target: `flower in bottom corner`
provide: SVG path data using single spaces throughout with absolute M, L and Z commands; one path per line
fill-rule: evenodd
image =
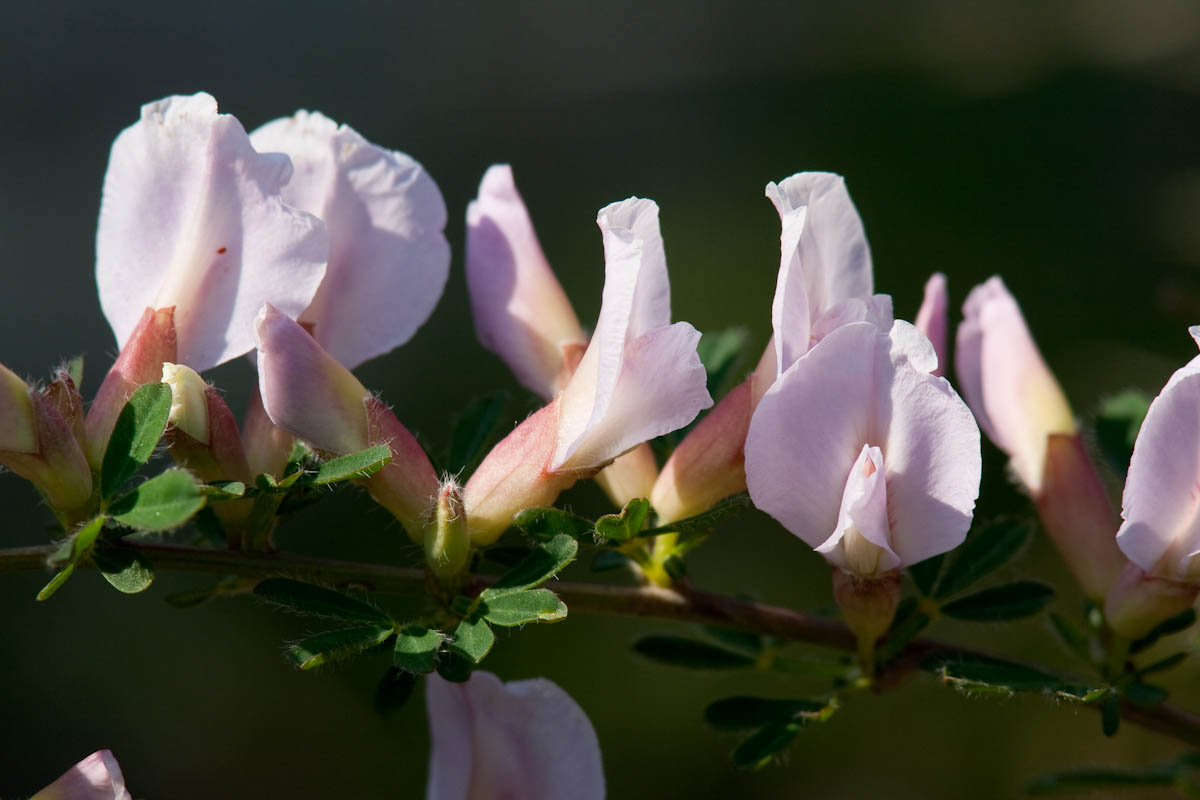
M 51 784 L 33 796 L 30 800 L 133 800 L 126 787 L 120 767 L 110 750 L 100 750 L 83 759 Z
M 538 800 L 601 800 L 606 796 L 603 764 L 596 734 L 584 711 L 564 690 L 545 678 L 503 683 L 494 674 L 477 671 L 465 683 L 453 683 L 431 674 L 426 681 L 426 705 L 430 723 L 431 747 L 426 800 L 467 800 L 471 798 Z

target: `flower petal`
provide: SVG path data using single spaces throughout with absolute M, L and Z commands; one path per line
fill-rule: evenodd
M 1136 441 L 1123 494 L 1122 525 L 1117 535 L 1117 544 L 1125 555 L 1147 573 L 1178 580 L 1200 579 L 1200 562 L 1193 567 L 1191 555 L 1200 549 L 1200 452 L 1194 444 L 1200 440 L 1200 356 L 1174 373 L 1164 389 L 1150 405 Z
M 605 790 L 602 759 L 596 734 L 583 710 L 560 688 L 545 678 L 504 683 L 488 672 L 476 671 L 466 683 L 450 683 L 433 674 L 426 678 L 426 702 L 432 739 L 426 799 L 431 800 L 464 800 L 481 797 L 553 800 L 568 797 L 584 800 L 603 800 Z
M 1066 399 L 1040 354 L 1015 301 L 998 276 L 972 289 L 963 306 L 964 319 L 957 332 L 956 365 L 963 393 L 981 428 L 998 447 L 1009 455 L 1013 469 L 1028 489 L 1036 495 L 1040 491 L 1048 436 L 1055 433 L 1075 434 L 1076 426 Z
M 836 527 L 827 540 L 814 549 L 835 565 L 861 578 L 872 578 L 895 569 L 901 562 L 890 546 L 890 528 L 888 518 L 886 475 L 881 448 L 864 443 L 861 453 L 851 469 L 846 481 Z
M 938 366 L 933 374 L 940 376 L 944 374 L 948 353 L 947 347 L 948 329 L 948 298 L 946 276 L 941 273 L 934 273 L 925 284 L 923 301 L 915 320 L 915 326 L 928 337 L 932 343 L 938 359 Z
M 450 250 L 445 236 L 446 208 L 440 191 L 423 167 L 407 155 L 372 144 L 347 125 L 340 125 L 317 112 L 298 111 L 293 117 L 271 121 L 250 134 L 250 141 L 258 151 L 287 153 L 295 167 L 292 179 L 281 189 L 284 202 L 321 218 L 327 226 L 330 246 L 328 266 L 320 288 L 299 320 L 311 324 L 314 338 L 343 365 L 351 369 L 408 341 L 432 312 L 442 293 L 449 272 Z
M 124 779 L 119 765 L 109 750 L 101 750 L 88 756 L 65 773 L 52 784 L 33 796 L 32 800 L 131 800 L 131 796 L 125 787 Z
M 564 348 L 586 346 L 587 338 L 562 288 L 553 273 L 537 239 L 529 214 L 514 184 L 511 168 L 507 165 L 493 165 L 482 179 L 477 197 L 467 208 L 466 275 L 476 332 L 482 344 L 503 359 L 523 386 L 548 400 L 560 389 L 571 372 L 564 359 Z
M 802 172 L 766 187 L 766 195 L 776 207 L 781 219 L 781 263 L 773 311 L 773 321 L 780 374 L 809 349 L 810 328 L 816 319 L 839 302 L 854 297 L 865 298 L 873 293 L 872 263 L 861 220 L 840 175 L 822 172 Z
M 172 97 L 143 106 L 141 120 L 121 133 L 114 142 L 105 178 L 97 236 L 96 275 L 103 309 L 122 347 L 147 308 L 174 307 L 179 361 L 200 372 L 250 350 L 254 345 L 253 320 L 262 304 L 269 301 L 293 318 L 306 308 L 321 283 L 329 243 L 320 220 L 285 205 L 278 194 L 292 173 L 286 156 L 256 154 L 239 122 L 229 115 L 218 115 L 215 99 L 203 93 L 188 97 Z
M 267 303 L 256 320 L 260 395 L 267 414 L 275 424 L 324 451 L 340 454 L 355 452 L 368 446 L 368 420 L 364 402 L 372 396 L 353 375 L 321 347 L 300 325 Z
M 601 465 L 643 441 L 686 425 L 699 411 L 711 405 L 704 370 L 695 349 L 700 334 L 687 323 L 670 324 L 669 286 L 656 206 L 652 201 L 633 198 L 603 208 L 597 217 L 604 236 L 606 266 L 602 305 L 595 332 L 585 353 L 562 394 L 559 413 L 559 437 L 550 469 L 582 469 Z

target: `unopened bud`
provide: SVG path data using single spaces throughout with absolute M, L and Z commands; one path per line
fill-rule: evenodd
M 33 406 L 28 385 L 20 377 L 4 366 L 0 364 L 0 450 L 24 453 L 37 452 L 38 446 Z
M 1200 591 L 1200 587 L 1193 585 L 1150 575 L 1133 563 L 1129 563 L 1112 586 L 1105 601 L 1105 618 L 1109 626 L 1121 636 L 1134 640 L 1144 636 L 1160 623 L 1184 611 L 1194 603 Z
M 469 559 L 471 547 L 466 516 L 463 503 L 461 487 L 451 479 L 439 489 L 434 523 L 426 528 L 424 536 L 424 548 L 427 565 L 436 577 L 443 579 L 452 578 L 465 570 Z
M 899 570 L 894 570 L 874 578 L 862 579 L 835 566 L 832 577 L 834 596 L 847 625 L 857 638 L 860 658 L 864 671 L 870 673 L 873 669 L 873 659 L 875 643 L 891 627 L 900 598 L 901 582 Z
M 168 419 L 168 423 L 197 441 L 207 443 L 209 439 L 209 422 L 206 396 L 207 384 L 200 375 L 187 366 L 166 362 L 162 366 L 162 382 L 170 387 L 173 395 Z
M 658 466 L 653 450 L 646 442 L 617 458 L 595 476 L 594 480 L 617 507 L 624 507 L 630 500 L 649 497 L 658 476 Z
M 388 509 L 402 524 L 410 538 L 419 545 L 424 541 L 424 530 L 430 519 L 430 510 L 440 493 L 440 483 L 427 455 L 417 440 L 383 402 L 373 396 L 369 396 L 364 402 L 371 445 L 386 444 L 391 451 L 393 459 L 380 470 L 362 482 L 376 502 Z

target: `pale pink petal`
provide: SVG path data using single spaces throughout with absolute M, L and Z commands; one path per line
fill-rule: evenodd
M 900 559 L 890 547 L 890 527 L 888 519 L 886 476 L 882 452 L 878 446 L 864 444 L 861 452 L 847 477 L 836 527 L 826 541 L 814 549 L 823 555 L 833 564 L 862 578 L 872 578 L 899 567 Z
M 599 466 L 641 442 L 686 425 L 713 402 L 707 393 L 705 372 L 695 349 L 700 334 L 687 323 L 670 324 L 669 289 L 656 205 L 650 200 L 631 199 L 602 208 L 597 218 L 604 235 L 606 266 L 602 306 L 595 332 L 560 401 L 558 442 L 551 465 L 552 470 L 581 469 Z
M 837 524 L 846 481 L 865 444 L 880 445 L 886 441 L 887 421 L 876 419 L 875 409 L 887 396 L 886 376 L 891 369 L 886 336 L 867 323 L 853 323 L 833 331 L 818 345 L 794 363 L 764 395 L 752 417 L 745 447 L 747 483 L 753 502 L 814 548 L 824 543 Z
M 329 233 L 329 263 L 318 292 L 299 320 L 310 324 L 315 339 L 344 366 L 351 368 L 407 342 L 430 315 L 442 293 L 449 271 L 450 251 L 444 232 L 447 211 L 439 189 L 421 165 L 404 153 L 388 150 L 370 143 L 349 126 L 338 124 L 319 113 L 299 111 L 293 117 L 274 120 L 250 134 L 251 143 L 260 152 L 282 152 L 291 158 L 295 173 L 281 191 L 285 203 L 322 218 Z
M 815 548 L 827 542 L 830 532 L 843 529 L 839 522 L 850 488 L 846 482 L 867 446 L 880 448 L 885 475 L 890 547 L 903 567 L 954 547 L 964 539 L 978 492 L 981 469 L 978 431 L 967 407 L 944 380 L 927 374 L 936 363 L 930 343 L 908 323 L 896 322 L 890 335 L 867 323 L 852 323 L 833 331 L 786 372 L 764 396 L 752 419 L 746 445 L 747 483 L 754 503 Z M 868 537 L 880 518 L 876 514 L 860 533 Z
M 174 308 L 179 362 L 202 371 L 248 351 L 254 346 L 253 320 L 264 302 L 271 302 L 288 316 L 297 317 L 310 303 L 324 273 L 329 244 L 321 220 L 285 205 L 278 193 L 293 172 L 286 156 L 256 154 L 242 126 L 231 116 L 218 114 L 215 100 L 205 93 L 187 97 L 173 97 L 143 106 L 141 120 L 121 133 L 114 142 L 104 183 L 98 230 L 96 276 L 103 309 L 122 347 L 147 308 Z
M 1076 425 L 1064 395 L 1042 358 L 1015 301 L 998 276 L 972 289 L 963 306 L 964 317 L 957 334 L 956 364 L 963 393 L 980 426 L 998 447 L 1009 455 L 1013 469 L 1027 488 L 1035 495 L 1040 491 L 1048 436 L 1055 433 L 1075 434 Z
M 820 315 L 838 303 L 852 297 L 865 298 L 873 293 L 873 280 L 870 254 L 862 224 L 841 176 L 822 172 L 802 172 L 766 187 L 766 194 L 776 207 L 782 222 L 780 272 L 773 312 L 779 371 L 784 372 L 809 346 L 809 328 Z
M 1117 535 L 1117 544 L 1128 558 L 1148 573 L 1178 580 L 1200 580 L 1200 560 L 1192 557 L 1200 547 L 1200 451 L 1195 443 L 1200 442 L 1200 356 L 1173 374 L 1166 387 L 1151 404 L 1137 438 L 1124 489 L 1122 516 L 1124 521 Z
M 946 276 L 941 273 L 934 273 L 925 284 L 923 301 L 915 320 L 915 324 L 931 341 L 937 354 L 939 365 L 934 374 L 940 376 L 944 374 L 944 368 L 947 363 L 948 313 L 948 298 Z
M 482 344 L 502 358 L 523 386 L 548 400 L 562 387 L 572 365 L 565 364 L 564 348 L 586 346 L 587 338 L 565 294 L 550 267 L 535 234 L 532 222 L 514 183 L 511 169 L 508 165 L 491 166 L 480 184 L 478 196 L 467 208 L 466 277 L 476 331 Z
M 545 678 L 504 683 L 490 673 L 476 671 L 466 683 L 451 683 L 431 674 L 426 680 L 426 705 L 430 723 L 431 747 L 426 798 L 430 800 L 465 800 L 484 797 L 499 800 L 557 800 L 568 797 L 578 800 L 602 800 L 606 794 L 603 765 L 597 737 L 584 711 L 563 690 Z
M 584 428 L 575 435 L 581 415 L 572 420 L 560 420 L 560 438 L 550 467 L 554 470 L 586 469 L 606 463 L 640 443 L 683 427 L 692 421 L 700 411 L 713 405 L 706 387 L 706 374 L 696 350 L 701 334 L 688 323 L 681 322 L 650 331 L 626 346 L 618 378 L 601 413 L 592 413 Z M 567 414 L 572 396 L 569 387 L 562 397 L 562 414 Z
M 263 405 L 269 417 L 275 424 L 324 451 L 345 455 L 368 446 L 368 419 L 364 404 L 371 395 L 352 374 L 329 354 L 296 322 L 267 303 L 256 320 L 259 385 Z
M 894 321 L 892 299 L 890 295 L 877 294 L 867 297 L 854 297 L 838 302 L 815 319 L 810 332 L 810 344 L 815 344 L 838 327 L 855 322 L 869 322 L 885 332 L 890 330 Z
M 891 333 L 893 366 L 889 399 L 891 421 L 884 450 L 888 477 L 888 502 L 891 521 L 892 547 L 905 566 L 952 549 L 962 543 L 970 526 L 981 480 L 981 457 L 979 429 L 968 407 L 946 380 L 929 374 L 937 361 L 929 341 L 911 325 L 898 321 Z
M 131 800 L 131 795 L 126 789 L 124 780 L 120 767 L 110 751 L 103 750 L 92 754 L 78 763 L 49 786 L 36 794 L 30 800 Z

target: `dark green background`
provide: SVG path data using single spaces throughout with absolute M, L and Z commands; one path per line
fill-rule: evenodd
M 1003 273 L 1080 414 L 1125 384 L 1154 390 L 1195 351 L 1184 328 L 1200 319 L 1200 11 L 1186 3 L 735 3 L 300 3 L 11 3 L 0 15 L 0 360 L 20 373 L 41 377 L 59 356 L 88 353 L 86 389 L 93 392 L 116 347 L 94 297 L 93 233 L 108 145 L 146 101 L 206 89 L 249 128 L 302 107 L 316 109 L 422 161 L 442 187 L 450 213 L 452 275 L 439 310 L 409 345 L 358 370 L 434 447 L 445 444 L 450 410 L 497 386 L 517 388 L 501 363 L 475 344 L 462 277 L 463 212 L 488 164 L 511 161 L 548 255 L 584 321 L 595 320 L 603 275 L 596 209 L 633 193 L 658 200 L 673 284 L 674 315 L 703 329 L 748 325 L 756 351 L 766 344 L 778 251 L 778 221 L 761 188 L 800 169 L 843 172 L 869 232 L 879 290 L 894 294 L 898 316 L 912 318 L 929 272 L 947 271 L 955 308 L 971 285 Z M 45 575 L 2 576 L 0 601 L 0 795 L 29 793 L 96 748 L 114 749 L 137 797 L 421 797 L 428 739 L 420 697 L 392 719 L 375 716 L 369 704 L 385 655 L 314 674 L 297 674 L 281 659 L 282 643 L 314 628 L 243 598 L 181 613 L 162 602 L 167 593 L 205 585 L 201 578 L 165 573 L 144 596 L 119 596 L 94 574 L 80 574 L 46 605 L 32 600 Z M 683 632 L 677 625 L 580 617 L 503 637 L 486 666 L 508 680 L 545 674 L 588 710 L 600 737 L 612 797 L 1011 797 L 1037 772 L 1068 765 L 1150 761 L 1176 753 L 1178 745 L 1128 727 L 1113 741 L 1100 736 L 1098 716 L 1038 699 L 970 701 L 919 676 L 890 694 L 854 698 L 829 724 L 803 733 L 783 765 L 745 776 L 725 761 L 735 741 L 700 724 L 702 707 L 728 693 L 811 693 L 816 687 L 772 677 L 686 673 L 653 666 L 629 655 L 628 643 L 646 632 Z M 803 609 L 829 604 L 828 570 L 817 555 L 766 518 L 754 513 L 727 525 L 691 561 L 697 583 Z M 281 535 L 285 547 L 412 564 L 420 557 L 366 497 L 347 492 L 301 515 Z M 936 634 L 1062 665 L 1069 663 L 1040 619 L 1003 625 L 937 624 Z M 49 516 L 26 485 L 8 475 L 0 481 L 3 545 L 41 543 Z M 995 450 L 986 445 L 982 514 L 1023 508 Z M 1006 575 L 1033 575 L 1067 586 L 1061 567 L 1041 540 Z M 241 360 L 213 373 L 236 409 L 243 406 L 251 370 Z M 1200 706 L 1194 666 L 1170 675 L 1178 699 Z M 567 497 L 578 509 L 603 511 L 600 493 L 585 486 Z M 1079 599 L 1066 590 L 1056 608 L 1074 614 Z

